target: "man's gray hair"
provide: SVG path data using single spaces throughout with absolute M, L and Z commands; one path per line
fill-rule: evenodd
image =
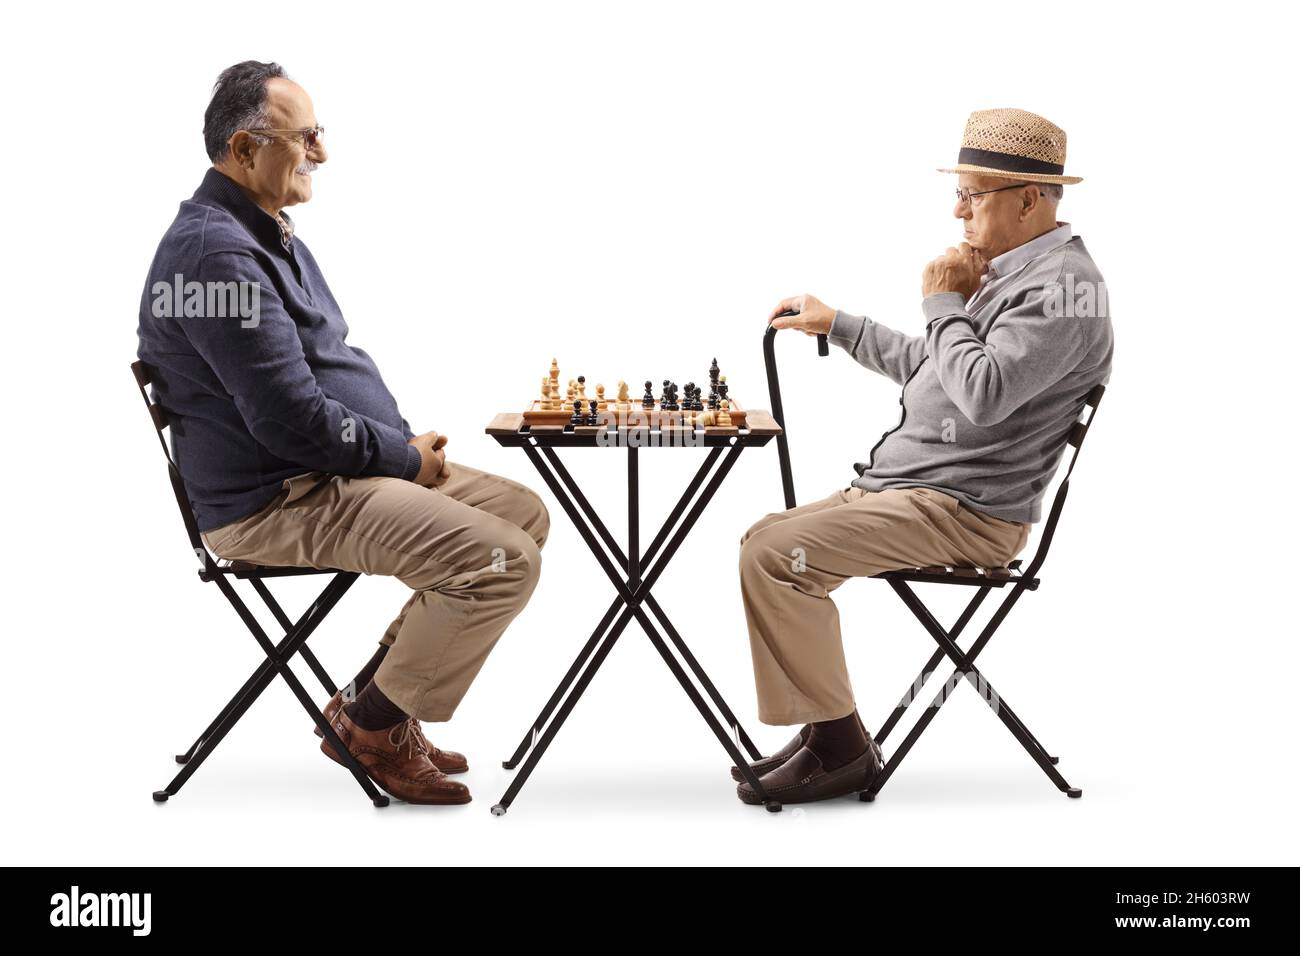
M 207 153 L 214 164 L 220 161 L 229 153 L 228 141 L 238 131 L 268 126 L 266 111 L 267 83 L 272 78 L 289 78 L 283 68 L 275 62 L 266 63 L 250 60 L 233 65 L 221 73 L 214 87 L 210 102 L 205 113 L 204 136 Z
M 1040 196 L 1053 203 L 1059 202 L 1063 196 L 1063 185 L 1052 183 L 1035 183 L 1039 190 Z

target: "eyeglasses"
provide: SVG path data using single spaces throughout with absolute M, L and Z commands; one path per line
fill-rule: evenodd
M 322 126 L 317 125 L 313 127 L 304 129 L 288 129 L 254 128 L 246 131 L 256 134 L 270 134 L 275 137 L 300 140 L 308 151 L 319 145 L 325 131 Z
M 993 189 L 976 192 L 971 192 L 967 187 L 957 187 L 956 192 L 957 198 L 959 203 L 969 203 L 972 198 L 983 196 L 989 194 L 1013 189 L 1022 188 L 1029 183 L 1019 183 Z

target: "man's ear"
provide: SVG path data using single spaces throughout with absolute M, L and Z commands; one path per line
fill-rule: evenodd
M 1041 193 L 1038 187 L 1030 183 L 1022 194 L 1022 207 L 1020 218 L 1022 221 L 1031 214 L 1041 200 Z
M 231 157 L 241 168 L 253 169 L 253 155 L 254 139 L 246 130 L 239 130 L 234 133 L 228 143 Z

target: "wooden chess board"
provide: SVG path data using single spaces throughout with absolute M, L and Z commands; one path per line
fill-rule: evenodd
M 628 401 L 625 413 L 619 411 L 619 403 L 608 400 L 598 407 L 600 412 L 606 412 L 618 419 L 627 419 L 630 425 L 635 423 L 640 416 L 643 428 L 646 417 L 671 426 L 685 427 L 688 423 L 694 425 L 694 418 L 701 412 L 681 410 L 662 410 L 657 399 L 652 409 L 645 408 L 641 401 Z M 571 403 L 567 408 L 553 409 L 542 408 L 542 403 L 540 399 L 533 401 L 523 413 L 524 421 L 531 426 L 568 426 L 573 414 Z M 746 411 L 729 397 L 732 425 L 737 428 L 745 428 Z M 583 410 L 587 410 L 588 404 L 584 399 Z
M 528 419 L 528 412 L 507 412 L 496 415 L 486 428 L 485 433 L 506 445 L 517 445 L 535 441 L 539 444 L 562 446 L 645 444 L 630 440 L 638 435 L 651 437 L 650 444 L 679 445 L 703 444 L 709 446 L 728 443 L 739 437 L 748 444 L 761 445 L 781 434 L 781 429 L 768 411 L 755 409 L 740 413 L 739 425 L 734 411 L 731 427 L 711 425 L 702 426 L 689 417 L 699 413 L 666 412 L 654 417 L 645 416 L 639 404 L 634 404 L 627 418 L 610 417 L 604 425 L 569 425 L 571 412 L 560 420 L 557 412 L 534 409 L 548 417 Z

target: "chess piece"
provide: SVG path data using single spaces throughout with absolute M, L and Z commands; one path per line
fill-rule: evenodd
M 541 381 L 541 387 L 540 406 L 541 410 L 550 410 L 550 381 L 549 376 L 544 376 Z
M 725 375 L 720 377 L 717 387 L 717 390 L 720 400 L 725 403 L 728 398 L 728 390 L 727 379 Z
M 600 410 L 605 410 L 607 407 L 607 402 L 605 398 L 605 389 L 603 384 L 597 384 L 596 388 L 597 404 Z
M 733 427 L 733 423 L 729 412 L 731 403 L 728 399 L 723 399 L 721 403 L 721 408 L 717 415 L 716 424 L 721 427 Z
M 572 403 L 574 409 L 573 414 L 570 419 L 570 424 L 576 426 L 586 424 L 586 420 L 581 411 L 581 401 L 576 399 Z
M 595 426 L 599 424 L 599 414 L 598 403 L 594 400 L 589 400 L 589 414 L 586 424 Z
M 625 405 L 629 402 L 629 391 L 627 383 L 621 380 L 618 382 L 617 402 L 620 406 Z
M 585 391 L 585 384 L 586 380 L 584 374 L 577 377 L 578 397 L 586 401 L 587 397 Z
M 655 402 L 652 390 L 652 382 L 646 379 L 644 387 L 645 391 L 642 400 L 642 406 L 644 410 L 653 410 Z

